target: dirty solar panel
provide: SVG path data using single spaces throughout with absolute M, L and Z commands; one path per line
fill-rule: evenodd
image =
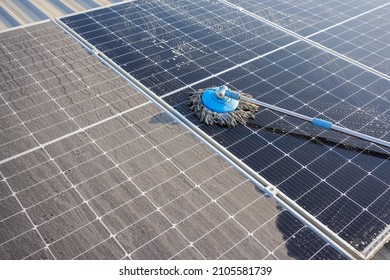
M 120 78 L 96 58 L 92 56 L 67 34 L 53 23 L 47 22 L 37 27 L 22 28 L 0 34 L 0 112 L 0 161 L 1 161 L 78 130 L 124 110 L 135 103 L 140 104 L 147 101 L 141 97 L 131 96 L 135 93 L 126 89 L 127 82 Z M 126 98 L 129 103 L 125 104 Z

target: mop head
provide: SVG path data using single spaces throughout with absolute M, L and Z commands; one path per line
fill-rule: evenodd
M 202 99 L 202 95 L 205 90 L 198 90 L 190 95 L 189 102 L 190 108 L 194 113 L 200 120 L 202 122 L 208 125 L 217 125 L 229 127 L 234 127 L 240 124 L 245 125 L 248 119 L 254 119 L 254 115 L 258 110 L 258 106 L 245 102 L 240 102 L 236 109 L 233 111 L 225 113 L 221 113 L 215 112 L 209 109 L 203 104 Z M 241 93 L 241 95 L 251 98 L 252 96 L 248 94 Z

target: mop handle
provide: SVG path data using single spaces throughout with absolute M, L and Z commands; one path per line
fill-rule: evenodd
M 266 103 L 244 96 L 232 91 L 226 89 L 226 96 L 234 99 L 241 100 L 258 105 L 262 107 L 298 118 L 302 119 L 309 122 L 318 127 L 329 130 L 332 129 L 343 133 L 349 135 L 353 136 L 375 143 L 390 148 L 390 142 L 376 138 L 376 137 L 371 136 L 339 126 L 325 120 L 317 118 L 312 118 L 308 116 L 304 115 L 285 109 Z

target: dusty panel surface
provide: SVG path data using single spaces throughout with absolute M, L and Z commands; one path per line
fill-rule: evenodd
M 120 78 L 83 49 L 70 37 L 52 23 L 45 23 L 41 25 L 0 34 L 1 56 L 1 70 L 0 88 L 2 101 L 1 110 L 1 160 L 74 132 L 126 110 L 134 106 L 148 102 L 141 95 L 134 95 L 135 91 L 128 88 L 127 83 Z

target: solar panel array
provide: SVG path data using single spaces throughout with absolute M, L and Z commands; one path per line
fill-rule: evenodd
M 265 178 L 358 251 L 369 254 L 373 241 L 389 227 L 390 219 L 388 172 L 390 165 L 388 150 L 333 132 L 324 132 L 298 120 L 262 109 L 248 125 L 230 129 L 202 125 L 188 109 L 187 98 L 192 91 L 202 88 L 225 84 L 236 90 L 252 94 L 254 98 L 314 117 L 321 117 L 358 131 L 389 140 L 390 86 L 389 80 L 336 55 L 271 26 L 259 19 L 221 1 L 137 1 L 60 19 L 69 27 L 133 77 L 184 115 L 248 166 Z M 387 10 L 387 4 L 348 1 L 345 5 L 334 1 L 328 4 L 337 3 L 321 15 L 317 11 L 328 5 L 320 3 L 307 10 L 302 8 L 312 4 L 294 5 L 289 11 L 303 17 L 301 21 L 292 23 L 295 31 L 304 36 L 318 38 L 327 32 L 358 20 L 360 15 L 365 18 L 371 16 L 366 8 L 372 8 L 372 15 L 384 14 Z M 257 1 L 230 1 L 256 13 Z M 277 18 L 276 23 L 292 22 L 284 12 L 271 14 Z M 290 4 L 273 1 L 263 1 L 270 5 L 279 4 L 273 10 Z M 377 41 L 388 39 L 388 32 Z M 380 24 L 377 31 L 383 33 L 384 29 Z M 312 20 L 317 24 L 306 24 Z M 374 9 L 380 5 L 383 9 Z M 328 12 L 335 16 L 328 17 Z
M 234 259 L 345 259 L 346 257 L 274 200 L 266 196 L 229 164 L 192 135 L 181 125 L 138 92 L 114 72 L 105 66 L 53 23 L 45 23 L 0 33 L 1 56 L 0 116 L 0 259 Z

